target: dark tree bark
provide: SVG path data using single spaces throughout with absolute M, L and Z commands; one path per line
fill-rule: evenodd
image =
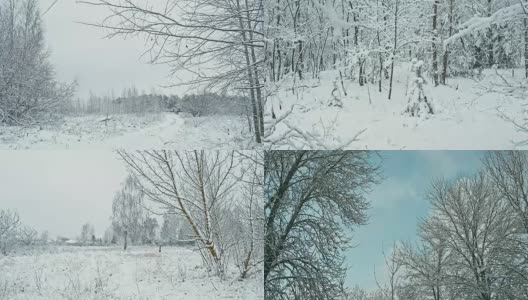
M 265 235 L 264 274 L 266 299 L 292 299 L 321 300 L 340 299 L 342 295 L 342 287 L 339 282 L 346 274 L 341 266 L 343 249 L 347 247 L 349 240 L 343 231 L 343 224 L 350 226 L 363 225 L 366 221 L 366 211 L 368 204 L 362 191 L 369 191 L 371 186 L 378 181 L 378 170 L 369 159 L 369 152 L 359 151 L 268 151 L 265 158 L 265 179 L 264 183 L 265 199 Z M 320 216 L 316 211 L 325 211 Z
M 528 80 L 528 14 L 524 19 L 524 50 L 525 68 L 525 76 Z
M 448 68 L 448 63 L 449 49 L 447 44 L 445 50 L 444 48 L 443 62 L 443 66 L 441 82 L 444 85 L 446 85 L 447 72 Z M 449 0 L 449 18 L 448 16 L 449 22 L 449 36 L 450 38 L 453 34 L 453 16 L 454 4 L 454 0 Z
M 398 22 L 399 4 L 399 0 L 395 1 L 394 23 L 394 42 L 391 63 L 390 83 L 388 99 L 390 100 L 392 95 L 393 82 L 394 70 L 394 63 L 398 41 Z
M 435 87 L 439 85 L 438 78 L 438 56 L 437 52 L 438 52 L 437 46 L 438 40 L 437 24 L 438 18 L 438 12 L 439 0 L 435 0 L 433 6 L 433 22 L 432 26 L 433 34 L 433 41 L 432 45 L 433 57 L 433 78 Z
M 127 250 L 127 243 L 128 231 L 125 230 L 124 233 L 124 250 Z

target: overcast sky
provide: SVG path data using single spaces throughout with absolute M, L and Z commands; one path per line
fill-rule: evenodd
M 100 236 L 110 224 L 113 197 L 126 177 L 126 168 L 115 152 L 107 151 L 0 151 L 0 209 L 16 209 L 23 223 L 33 227 L 39 231 L 48 230 L 52 237 L 59 235 L 75 238 L 80 232 L 82 224 L 89 222 L 95 226 L 96 235 Z
M 59 0 L 44 17 L 45 37 L 48 47 L 51 51 L 51 60 L 54 66 L 59 80 L 69 82 L 77 79 L 79 84 L 78 95 L 85 98 L 92 91 L 97 94 L 107 94 L 113 90 L 117 96 L 121 93 L 122 89 L 134 85 L 140 90 L 150 92 L 153 87 L 162 90 L 161 86 L 179 82 L 178 78 L 168 78 L 169 68 L 163 65 L 149 65 L 146 59 L 140 59 L 141 55 L 147 48 L 143 40 L 136 38 L 130 38 L 126 40 L 120 37 L 109 39 L 103 39 L 105 32 L 101 29 L 79 24 L 74 22 L 83 22 L 96 23 L 102 20 L 108 13 L 107 9 L 78 3 L 74 0 Z M 55 0 L 40 0 L 41 11 L 44 12 Z M 182 93 L 187 89 L 181 88 L 163 89 L 167 93 Z M 182 74 L 179 78 L 186 78 Z
M 373 206 L 369 212 L 370 216 L 369 224 L 358 228 L 353 234 L 353 243 L 358 246 L 346 252 L 346 262 L 350 268 L 347 274 L 346 284 L 351 287 L 356 285 L 371 290 L 377 287 L 374 274 L 375 267 L 379 283 L 386 282 L 386 272 L 382 250 L 389 254 L 393 246 L 393 241 L 416 241 L 416 232 L 419 218 L 426 216 L 429 206 L 424 196 L 432 180 L 443 177 L 447 179 L 452 179 L 458 176 L 474 174 L 481 166 L 481 158 L 484 152 L 462 151 L 380 151 L 381 155 L 384 159 L 381 166 L 385 179 L 380 185 L 376 186 L 368 198 Z

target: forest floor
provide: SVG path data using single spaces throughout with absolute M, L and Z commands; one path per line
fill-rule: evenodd
M 407 104 L 407 84 L 412 75 L 408 66 L 395 69 L 395 76 L 392 100 L 388 100 L 388 80 L 384 79 L 382 93 L 378 93 L 378 83 L 373 83 L 360 87 L 357 81 L 344 80 L 344 91 L 339 78 L 339 73 L 332 71 L 322 73 L 319 79 L 304 80 L 295 82 L 288 79 L 281 83 L 268 103 L 267 112 L 273 107 L 278 119 L 289 113 L 287 117 L 275 126 L 275 130 L 268 140 L 277 148 L 312 148 L 322 144 L 327 148 L 396 150 L 403 149 L 501 149 L 523 148 L 522 142 L 528 139 L 528 132 L 521 132 L 510 120 L 524 126 L 526 118 L 524 105 L 528 104 L 528 86 L 522 70 L 516 70 L 513 78 L 511 70 L 499 71 L 500 77 L 492 70 L 485 70 L 481 78 L 477 79 L 455 78 L 449 79 L 446 86 L 432 87 L 430 81 L 425 88 L 426 94 L 432 100 L 435 113 L 426 117 L 419 118 L 404 114 Z M 342 108 L 328 104 L 335 98 L 331 95 L 335 85 L 339 89 L 333 93 L 342 101 Z M 291 132 L 288 143 L 283 138 L 287 132 Z M 274 122 L 269 115 L 266 122 Z M 311 141 L 306 143 L 306 137 L 310 137 Z M 291 86 L 296 86 L 294 95 Z M 351 142 L 357 135 L 357 140 Z
M 244 133 L 247 121 L 245 117 L 229 116 L 215 116 L 193 117 L 180 114 L 167 113 L 140 116 L 136 115 L 111 115 L 109 120 L 105 122 L 106 116 L 99 115 L 76 117 L 64 117 L 63 121 L 53 125 L 25 127 L 17 126 L 0 126 L 0 149 L 113 149 L 117 148 L 138 149 L 166 148 L 177 149 L 242 149 L 251 142 L 251 137 Z
M 258 274 L 253 274 L 246 280 L 239 280 L 237 270 L 233 267 L 222 281 L 218 276 L 209 276 L 202 264 L 200 254 L 189 249 L 177 247 L 164 247 L 159 254 L 156 247 L 133 247 L 125 252 L 119 247 L 72 247 L 63 247 L 58 253 L 45 253 L 33 255 L 0 257 L 0 299 L 73 299 L 77 300 L 90 299 L 240 299 L 263 299 L 263 277 Z

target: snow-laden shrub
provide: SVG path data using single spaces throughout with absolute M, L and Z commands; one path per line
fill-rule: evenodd
M 424 62 L 420 60 L 413 59 L 412 66 L 412 71 L 415 72 L 415 76 L 411 79 L 409 84 L 410 86 L 408 97 L 408 103 L 405 112 L 406 113 L 412 116 L 421 117 L 425 116 L 429 114 L 434 114 L 434 110 L 432 104 L 432 100 L 430 96 L 426 95 L 424 86 L 428 83 L 422 75 L 422 69 Z

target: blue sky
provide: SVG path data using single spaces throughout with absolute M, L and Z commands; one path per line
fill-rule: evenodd
M 350 287 L 357 285 L 367 289 L 376 289 L 376 282 L 374 276 L 374 267 L 379 283 L 385 282 L 386 271 L 384 265 L 382 250 L 389 254 L 395 240 L 415 241 L 417 225 L 420 217 L 426 216 L 429 206 L 424 196 L 432 180 L 443 177 L 449 179 L 464 175 L 472 175 L 481 168 L 481 158 L 484 152 L 472 151 L 380 151 L 380 155 L 384 158 L 381 162 L 381 168 L 384 179 L 382 183 L 374 187 L 373 191 L 367 196 L 371 203 L 369 224 L 356 229 L 352 234 L 354 247 L 346 252 L 346 263 L 349 268 L 346 281 L 346 285 Z

